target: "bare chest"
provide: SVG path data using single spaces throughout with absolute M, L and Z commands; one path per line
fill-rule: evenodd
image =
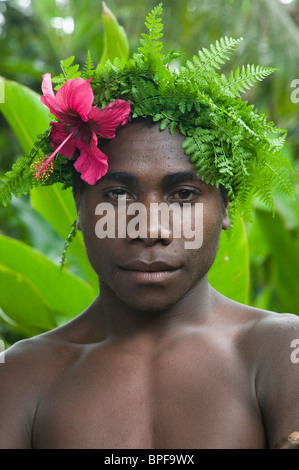
M 109 355 L 89 355 L 66 367 L 61 367 L 53 382 L 40 399 L 33 432 L 33 440 L 35 448 L 59 448 L 146 449 L 173 448 L 244 448 L 264 447 L 264 436 L 261 421 L 249 377 L 238 362 L 229 363 L 226 357 L 217 357 L 213 354 L 200 354 L 187 348 L 184 355 L 182 351 L 169 351 L 161 356 L 146 358 L 137 354 Z

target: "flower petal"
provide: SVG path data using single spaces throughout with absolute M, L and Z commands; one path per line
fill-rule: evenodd
M 130 118 L 130 114 L 131 110 L 130 105 L 130 101 L 126 101 L 119 99 L 109 104 L 106 108 L 99 109 L 96 107 L 92 107 L 88 115 L 90 128 L 99 135 L 104 138 L 111 139 L 115 137 L 115 132 L 118 126 L 126 124 Z
M 51 144 L 55 150 L 66 140 L 69 135 L 71 131 L 70 126 L 67 126 L 61 123 L 52 123 L 52 128 L 49 136 Z M 75 152 L 77 144 L 77 139 L 71 137 L 60 149 L 59 153 L 63 155 L 67 158 L 72 158 Z
M 53 90 L 51 79 L 51 74 L 49 73 L 47 73 L 42 76 L 43 80 L 41 87 L 44 95 L 45 95 L 54 99 L 55 97 Z
M 91 185 L 93 185 L 101 178 L 107 173 L 108 169 L 107 156 L 97 148 L 96 144 L 93 140 L 89 146 L 88 146 L 78 141 L 78 147 L 81 151 L 80 155 L 74 164 L 75 169 L 81 174 L 81 178 L 86 182 Z
M 43 96 L 40 97 L 41 102 L 47 106 L 52 114 L 59 118 L 64 112 L 64 111 L 57 103 L 56 98 L 53 91 L 51 79 L 51 73 L 47 73 L 43 75 L 43 80 L 41 88 L 42 88 Z
M 85 81 L 81 78 L 67 80 L 65 84 L 57 91 L 56 97 L 56 103 L 60 108 L 64 110 L 65 116 L 64 122 L 70 122 L 68 118 L 71 117 L 71 119 L 79 115 L 84 122 L 89 121 L 87 116 L 91 108 L 93 101 L 94 97 L 92 89 L 89 83 L 90 79 Z

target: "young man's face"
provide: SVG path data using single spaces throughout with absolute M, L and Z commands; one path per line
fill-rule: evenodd
M 158 124 L 149 126 L 142 122 L 133 122 L 119 129 L 116 137 L 107 143 L 102 150 L 108 157 L 109 171 L 95 186 L 85 185 L 83 191 L 75 195 L 78 212 L 78 226 L 82 230 L 89 259 L 100 280 L 101 289 L 108 289 L 130 308 L 142 311 L 158 311 L 173 306 L 205 278 L 216 256 L 221 229 L 227 229 L 229 225 L 227 207 L 219 190 L 202 182 L 193 169 L 181 146 L 183 138 L 178 132 L 173 136 L 167 131 L 160 131 Z M 169 220 L 151 217 L 151 210 L 162 203 L 168 207 L 175 202 L 176 212 L 169 212 Z M 108 223 L 111 229 L 110 236 L 99 238 L 99 227 L 109 232 Z M 191 231 L 187 232 L 187 227 L 198 232 L 194 237 L 196 243 L 190 244 Z M 136 203 L 147 212 L 129 212 Z M 185 206 L 189 206 L 184 220 L 181 216 Z M 111 208 L 109 219 L 103 208 Z M 125 220 L 127 228 L 123 234 L 124 226 L 118 227 Z M 202 213 L 202 225 L 197 222 Z M 178 219 L 181 226 L 180 237 L 178 229 Z M 119 205 L 119 197 L 122 197 L 122 206 Z M 115 225 L 115 238 L 113 230 Z

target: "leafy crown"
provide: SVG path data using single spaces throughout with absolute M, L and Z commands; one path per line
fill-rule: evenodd
M 82 73 L 74 62 L 74 56 L 61 62 L 62 74 L 52 79 L 57 89 L 69 79 L 80 77 L 87 79 L 93 77 L 91 84 L 94 94 L 94 105 L 100 108 L 117 99 L 130 100 L 133 118 L 151 116 L 154 122 L 159 122 L 161 130 L 169 129 L 172 135 L 177 129 L 184 137 L 183 148 L 197 172 L 207 183 L 225 188 L 230 201 L 231 214 L 237 212 L 246 218 L 250 217 L 251 198 L 256 195 L 273 209 L 273 194 L 276 187 L 292 197 L 292 186 L 289 178 L 290 164 L 281 151 L 287 133 L 270 122 L 251 105 L 241 99 L 241 95 L 257 83 L 273 73 L 276 69 L 257 65 L 248 65 L 231 72 L 228 78 L 219 72 L 222 66 L 242 40 L 225 37 L 201 51 L 177 70 L 171 67 L 171 61 L 181 55 L 175 49 L 166 54 L 162 53 L 163 24 L 161 20 L 162 4 L 158 4 L 146 18 L 147 33 L 142 34 L 138 51 L 128 60 L 118 58 L 106 62 L 101 68 L 95 68 L 89 52 Z M 73 184 L 73 161 L 59 156 L 53 161 L 53 170 L 48 179 L 41 181 L 34 179 L 30 169 L 33 163 L 49 152 L 49 129 L 38 140 L 29 154 L 17 162 L 4 178 L 0 190 L 0 202 L 7 203 L 13 194 L 18 196 L 38 184 L 51 184 L 61 181 L 66 188 Z

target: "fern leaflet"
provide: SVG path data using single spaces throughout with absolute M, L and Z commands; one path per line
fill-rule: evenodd
M 93 77 L 95 73 L 95 69 L 93 61 L 91 55 L 90 51 L 88 50 L 86 62 L 83 68 L 83 78 L 86 79 Z
M 77 64 L 73 64 L 75 59 L 75 56 L 71 56 L 70 58 L 64 59 L 60 61 L 60 66 L 62 70 L 62 73 L 58 76 L 52 77 L 52 82 L 57 84 L 58 85 L 54 88 L 56 91 L 69 79 L 73 79 L 81 77 L 81 73 L 79 70 L 79 65 Z
M 226 84 L 223 88 L 223 91 L 228 90 L 236 96 L 240 96 L 240 92 L 244 93 L 252 87 L 257 81 L 261 81 L 278 69 L 269 67 L 257 66 L 248 64 L 246 67 L 242 65 L 241 71 L 239 67 L 236 69 L 235 73 L 231 72 L 229 79 Z M 222 75 L 222 81 L 226 80 Z
M 204 48 L 198 51 L 198 58 L 196 55 L 193 59 L 193 62 L 196 68 L 194 74 L 189 78 L 192 79 L 196 75 L 200 73 L 205 69 L 219 69 L 224 62 L 229 59 L 228 54 L 243 41 L 243 38 L 236 39 L 225 37 L 220 39 L 220 41 L 217 40 L 215 44 L 210 44 L 210 49 Z
M 140 41 L 141 46 L 138 49 L 139 52 L 145 56 L 150 56 L 153 54 L 158 54 L 163 47 L 163 43 L 159 40 L 163 35 L 162 31 L 163 29 L 162 19 L 157 16 L 162 14 L 162 2 L 152 10 L 146 18 L 146 22 L 145 24 L 148 30 L 148 34 L 142 34 Z M 161 55 L 161 59 L 165 57 Z

